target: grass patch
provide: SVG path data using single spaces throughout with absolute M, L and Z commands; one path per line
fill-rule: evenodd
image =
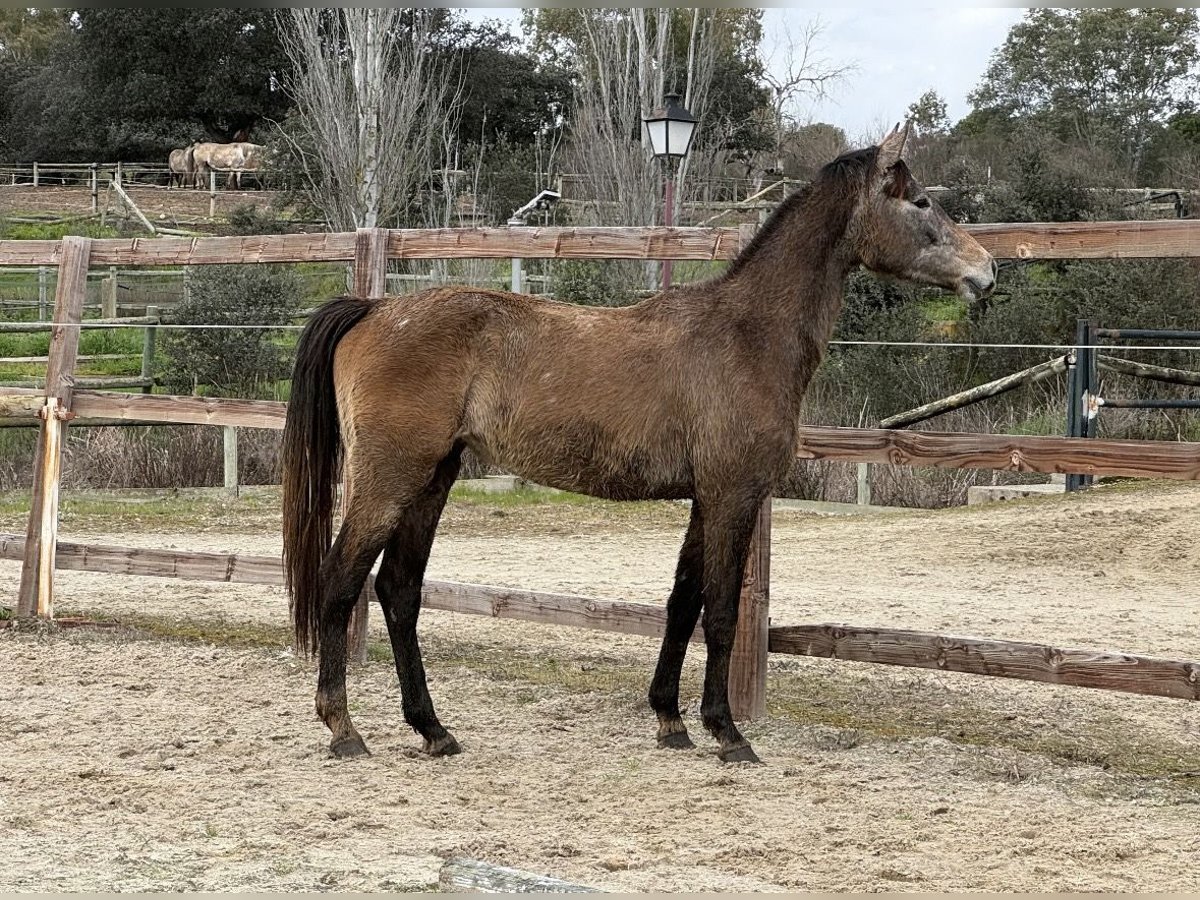
M 608 502 L 585 495 L 562 491 L 554 491 L 528 487 L 519 487 L 511 491 L 491 492 L 473 486 L 457 483 L 451 489 L 449 500 L 469 505 L 502 508 L 521 507 L 545 505 L 577 505 L 581 506 L 601 504 Z
M 123 529 L 135 532 L 154 529 L 186 530 L 218 524 L 241 531 L 261 531 L 265 528 L 278 528 L 279 501 L 277 488 L 243 489 L 241 497 L 233 498 L 218 488 L 183 491 L 160 491 L 154 490 L 111 492 L 66 491 L 60 501 L 60 523 L 66 528 L 102 528 Z M 0 526 L 11 528 L 17 525 L 23 526 L 29 512 L 30 496 L 27 491 L 0 493 Z

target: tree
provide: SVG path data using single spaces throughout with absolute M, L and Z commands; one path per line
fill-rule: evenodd
M 823 27 L 819 19 L 806 22 L 798 34 L 789 26 L 785 26 L 763 68 L 763 78 L 770 90 L 773 133 L 773 147 L 776 157 L 772 170 L 783 172 L 782 151 L 787 130 L 798 126 L 797 103 L 802 98 L 817 100 L 823 98 L 831 87 L 854 69 L 852 64 L 836 64 L 820 55 L 819 40 Z
M 642 119 L 661 104 L 665 90 L 675 90 L 699 122 L 691 153 L 678 174 L 680 203 L 686 192 L 690 173 L 710 172 L 721 164 L 725 155 L 753 143 L 754 108 L 761 108 L 765 99 L 756 83 L 759 76 L 756 46 L 760 33 L 760 11 L 744 9 L 653 8 L 543 9 L 525 14 L 534 52 L 575 73 L 575 96 L 569 123 L 568 163 L 573 170 L 589 177 L 589 194 L 595 198 L 605 223 L 643 224 L 656 220 L 660 205 L 659 172 L 642 137 Z
M 79 9 L 80 50 L 87 62 L 88 85 L 109 152 L 117 158 L 139 158 L 202 138 L 224 141 L 246 138 L 263 119 L 281 117 L 289 102 L 277 84 L 278 73 L 285 63 L 273 13 L 266 9 L 232 8 L 161 8 Z
M 0 79 L 0 92 L 10 84 L 6 133 L 14 155 L 26 158 L 164 160 L 169 149 L 200 139 L 228 140 L 245 137 L 265 118 L 282 117 L 289 100 L 278 88 L 277 76 L 284 62 L 271 10 L 231 8 L 82 8 L 55 12 L 44 10 L 18 26 L 8 15 L 0 23 L 0 67 L 21 46 L 22 68 Z
M 440 148 L 456 130 L 457 94 L 452 90 L 448 71 L 433 52 L 438 12 L 419 8 L 291 8 L 284 34 L 285 50 L 295 69 L 287 87 L 295 102 L 291 146 L 303 171 L 308 193 L 334 229 L 342 230 L 377 226 L 404 218 L 428 174 L 446 163 Z
M 69 11 L 61 8 L 0 8 L 0 61 L 11 62 L 22 66 L 43 58 L 58 35 L 71 24 Z
M 1003 45 L 996 51 L 980 85 L 968 98 L 976 107 L 995 109 L 1012 118 L 1034 121 L 1063 140 L 1081 143 L 1090 149 L 1104 148 L 1117 155 L 1127 173 L 1137 174 L 1151 135 L 1178 110 L 1196 86 L 1196 69 L 1200 54 L 1196 42 L 1200 25 L 1195 9 L 1143 8 L 1040 8 L 1029 10 L 1021 22 L 1012 27 Z
M 934 90 L 930 89 L 925 92 L 913 103 L 908 108 L 907 117 L 917 129 L 920 135 L 938 135 L 947 133 L 950 128 L 950 120 L 948 114 L 946 101 Z

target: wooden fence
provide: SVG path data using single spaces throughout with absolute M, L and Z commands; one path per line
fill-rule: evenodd
M 274 558 L 68 544 L 57 541 L 58 483 L 64 432 L 72 415 L 95 421 L 127 421 L 281 428 L 286 408 L 281 403 L 75 390 L 74 372 L 88 267 L 113 265 L 168 266 L 231 263 L 326 261 L 353 263 L 355 292 L 377 297 L 384 289 L 389 258 L 731 259 L 751 238 L 755 227 L 705 229 L 639 228 L 536 228 L 397 230 L 363 229 L 357 233 L 188 239 L 90 239 L 69 236 L 61 241 L 0 241 L 0 265 L 59 266 L 45 392 L 5 390 L 19 399 L 0 405 L 0 414 L 30 417 L 32 394 L 41 424 L 31 512 L 26 535 L 0 537 L 0 558 L 23 560 L 18 614 L 52 617 L 54 568 L 246 583 L 281 583 L 280 561 Z M 776 652 L 933 668 L 1200 700 L 1200 663 L 1052 647 L 1036 644 L 843 625 L 769 626 L 770 502 L 761 509 L 741 601 L 729 698 L 739 719 L 764 713 L 767 653 Z M 801 429 L 800 458 L 1052 473 L 1075 472 L 1200 479 L 1200 444 L 1000 435 L 921 433 L 812 426 Z M 1200 255 L 1200 221 L 1130 222 L 973 226 L 978 239 L 999 258 L 1116 258 Z M 662 604 L 622 602 L 447 582 L 426 582 L 424 605 L 469 613 L 654 636 L 662 633 L 666 614 Z M 366 602 L 359 606 L 352 629 L 363 646 Z

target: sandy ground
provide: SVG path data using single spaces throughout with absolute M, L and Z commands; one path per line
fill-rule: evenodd
M 746 727 L 766 764 L 722 766 L 697 723 L 698 750 L 681 754 L 653 749 L 653 718 L 642 700 L 657 647 L 643 639 L 430 612 L 421 621 L 434 701 L 466 752 L 450 760 L 426 760 L 402 719 L 391 663 L 374 662 L 351 673 L 351 710 L 374 756 L 345 764 L 327 757 L 325 732 L 312 711 L 313 672 L 284 648 L 161 639 L 139 632 L 0 632 L 0 670 L 8 700 L 0 709 L 0 828 L 5 834 L 0 890 L 405 890 L 430 885 L 445 856 L 466 855 L 616 890 L 1189 890 L 1200 884 L 1200 708 L 1185 702 L 928 672 L 793 658 L 772 658 L 770 716 Z M 846 621 L 1200 658 L 1200 617 L 1195 604 L 1200 486 L 1102 489 L 1084 497 L 874 518 L 828 518 L 781 512 L 773 525 L 772 621 Z M 601 505 L 516 507 L 456 504 L 447 511 L 429 576 L 646 601 L 664 596 L 687 511 L 669 504 L 628 512 Z M 62 573 L 59 606 L 76 611 L 208 623 L 286 624 L 286 601 L 279 589 Z M 259 553 L 279 552 L 270 512 L 242 513 L 235 504 L 205 523 L 66 517 L 66 540 Z M 703 651 L 690 656 L 683 693 L 694 723 Z M 7 564 L 0 577 L 11 596 L 18 567 Z

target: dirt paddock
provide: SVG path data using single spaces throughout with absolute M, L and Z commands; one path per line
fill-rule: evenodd
M 0 629 L 0 831 L 5 835 L 0 890 L 415 890 L 432 885 L 446 856 L 463 855 L 615 890 L 1183 891 L 1197 888 L 1200 838 L 1200 707 L 1193 703 L 923 671 L 772 656 L 768 715 L 746 727 L 765 764 L 722 766 L 695 718 L 704 649 L 690 652 L 683 692 L 697 751 L 656 751 L 653 717 L 643 700 L 657 649 L 653 640 L 428 612 L 420 624 L 434 700 L 466 751 L 453 759 L 427 760 L 401 717 L 395 674 L 378 629 L 370 663 L 350 673 L 351 712 L 374 755 L 351 763 L 333 760 L 312 705 L 314 673 L 286 647 L 286 599 L 279 589 L 62 572 L 58 584 L 61 611 L 116 618 L 121 627 L 98 630 Z M 1199 658 L 1200 485 L 1106 486 L 1086 496 L 883 517 L 817 517 L 789 511 L 776 513 L 772 566 L 772 623 L 839 621 Z M 642 600 L 664 597 L 688 513 L 679 506 L 464 499 L 451 502 L 434 551 L 430 577 Z M 268 492 L 240 501 L 92 497 L 66 500 L 63 539 L 102 543 L 277 554 L 278 513 Z M 0 588 L 14 595 L 20 567 L 4 563 Z M 0 526 L 21 531 L 24 519 L 10 506 Z

